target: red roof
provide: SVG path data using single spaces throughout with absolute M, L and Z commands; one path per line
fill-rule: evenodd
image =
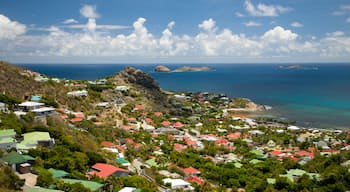
M 134 143 L 134 148 L 138 149 L 138 148 L 142 147 L 142 144 L 138 143 L 136 143 L 135 145 Z
M 175 150 L 179 152 L 182 152 L 185 148 L 185 146 L 181 144 L 175 143 L 173 147 L 174 149 Z
M 241 133 L 239 132 L 234 132 L 236 133 L 232 133 L 228 135 L 227 136 L 228 139 L 234 139 L 232 140 L 239 139 L 241 137 Z
M 148 118 L 145 119 L 145 120 L 147 124 L 151 123 L 152 121 L 152 119 Z
M 137 118 L 132 117 L 128 118 L 128 121 L 136 121 L 136 119 Z
M 275 150 L 268 153 L 272 155 L 278 156 L 282 154 L 284 154 L 284 153 L 278 150 Z
M 154 112 L 154 115 L 157 116 L 162 116 L 164 114 L 161 112 Z
M 339 150 L 329 149 L 326 149 L 322 150 L 322 152 L 335 153 L 339 153 L 340 151 Z
M 105 123 L 101 122 L 94 122 L 93 124 L 97 126 L 103 125 Z
M 139 111 L 140 110 L 144 110 L 145 108 L 142 104 L 138 104 L 137 106 L 136 104 L 134 110 Z
M 108 147 L 111 148 L 116 146 L 111 142 L 107 141 L 103 141 L 102 143 L 101 141 L 101 145 L 105 147 Z
M 170 126 L 172 124 L 168 121 L 163 121 L 161 124 L 164 126 Z
M 74 113 L 74 116 L 77 118 L 85 118 L 85 117 L 84 113 L 78 112 L 80 113 Z
M 133 139 L 129 138 L 127 138 L 125 139 L 126 143 L 130 144 L 134 143 Z
M 175 123 L 174 124 L 175 129 L 176 128 L 180 128 L 184 126 L 181 122 L 177 122 Z
M 202 185 L 203 184 L 203 180 L 200 178 L 196 176 L 191 176 L 186 179 L 188 182 L 193 182 L 199 184 L 197 185 Z
M 184 167 L 183 172 L 188 175 L 191 174 L 200 174 L 200 171 L 199 170 L 192 167 L 187 167 L 189 168 L 185 168 Z
M 223 145 L 228 144 L 228 140 L 224 139 L 225 138 L 221 138 L 215 141 L 216 145 L 217 144 Z
M 294 153 L 295 156 L 304 157 L 302 156 L 307 156 L 313 158 L 314 158 L 314 154 L 304 150 L 300 150 L 302 151 L 298 151 Z
M 64 119 L 68 118 L 68 115 L 66 114 L 60 114 L 60 116 L 59 114 L 60 118 Z
M 115 147 L 121 152 L 125 152 L 126 148 L 125 150 L 125 147 L 119 145 Z
M 73 118 L 69 120 L 74 123 L 75 122 L 79 122 L 83 121 L 83 118 L 79 118 L 75 117 L 77 118 Z
M 116 167 L 112 165 L 101 163 L 97 163 L 91 167 L 94 169 L 96 169 L 89 172 L 90 175 L 96 175 L 98 177 L 102 178 L 106 178 L 112 175 L 117 172 L 128 172 L 130 171 L 120 168 Z M 98 171 L 95 171 L 96 170 Z

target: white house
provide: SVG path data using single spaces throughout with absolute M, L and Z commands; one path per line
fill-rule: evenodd
M 165 184 L 169 183 L 171 187 L 171 189 L 189 190 L 194 190 L 194 189 L 189 182 L 185 181 L 181 179 L 177 179 L 165 178 L 167 179 L 163 179 L 163 181 Z
M 55 108 L 51 107 L 43 107 L 41 108 L 36 109 L 30 111 L 36 114 L 34 115 L 38 117 L 41 116 L 46 116 L 52 114 L 54 112 Z
M 8 110 L 5 103 L 0 102 L 0 112 L 7 113 Z
M 120 91 L 128 91 L 129 89 L 129 87 L 127 86 L 117 86 L 115 89 L 115 90 Z
M 88 96 L 88 91 L 84 90 L 80 90 L 82 91 L 76 91 L 68 92 L 67 95 L 70 96 L 77 97 L 81 97 L 86 96 L 84 97 Z
M 296 131 L 300 130 L 300 128 L 296 126 L 288 126 L 288 128 L 287 129 L 291 131 Z
M 38 102 L 30 101 L 25 101 L 27 102 L 22 102 L 22 103 L 18 105 L 23 111 L 29 111 L 34 110 L 40 108 L 46 104 Z

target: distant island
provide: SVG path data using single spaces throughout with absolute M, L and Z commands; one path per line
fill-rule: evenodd
M 304 66 L 297 64 L 295 65 L 289 65 L 285 66 L 281 65 L 278 67 L 281 69 L 298 69 L 313 70 L 318 70 L 318 67 L 312 67 L 312 66 L 310 67 Z
M 178 68 L 174 70 L 169 69 L 169 68 L 163 65 L 159 65 L 154 68 L 155 73 L 156 72 L 192 72 L 205 71 L 209 71 L 213 69 L 210 68 L 205 66 L 197 67 L 191 67 L 185 66 Z

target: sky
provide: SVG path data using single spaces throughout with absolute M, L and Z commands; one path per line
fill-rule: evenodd
M 28 0 L 0 0 L 0 59 L 16 63 L 271 63 L 350 62 L 350 0 L 213 0 L 101 0 L 97 1 L 65 0 L 56 1 Z

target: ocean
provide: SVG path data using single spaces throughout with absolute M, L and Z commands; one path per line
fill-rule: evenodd
M 112 75 L 117 72 L 128 66 L 132 66 L 142 70 L 148 73 L 159 82 L 160 86 L 163 90 L 178 91 L 209 92 L 224 93 L 231 97 L 243 97 L 252 99 L 256 103 L 272 106 L 274 108 L 263 114 L 266 115 L 296 121 L 298 125 L 305 127 L 333 129 L 350 129 L 350 64 L 330 64 L 303 64 L 301 69 L 292 69 L 280 68 L 278 64 L 198 64 L 192 65 L 188 64 L 173 64 L 165 65 L 172 69 L 184 66 L 208 66 L 214 70 L 210 71 L 196 72 L 162 73 L 152 72 L 156 65 L 146 64 L 66 64 L 18 64 L 18 65 L 41 73 L 53 77 L 72 79 L 77 79 L 92 80 Z

